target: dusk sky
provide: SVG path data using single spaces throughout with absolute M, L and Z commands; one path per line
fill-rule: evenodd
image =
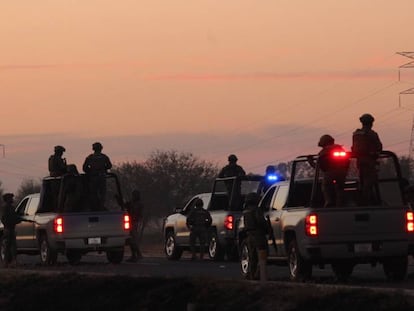
M 0 157 L 0 180 L 5 191 L 15 191 L 24 179 L 36 179 L 47 175 L 47 159 L 57 144 L 65 146 L 67 162 L 81 166 L 94 141 L 100 141 L 114 164 L 130 161 L 143 161 L 155 150 L 174 150 L 192 153 L 203 160 L 211 161 L 219 166 L 226 164 L 228 154 L 235 153 L 246 172 L 263 173 L 267 165 L 290 161 L 298 155 L 318 152 L 317 141 L 322 134 L 332 134 L 338 143 L 350 149 L 352 132 L 360 126 L 358 117 L 367 111 L 375 116 L 374 129 L 379 133 L 385 149 L 394 151 L 399 155 L 408 155 L 413 124 L 414 94 L 399 96 L 401 92 L 414 88 L 414 68 L 398 69 L 414 60 L 401 56 L 397 52 L 414 51 L 413 0 L 351 0 L 343 1 L 317 0 L 227 0 L 223 1 L 145 0 L 13 0 L 0 3 L 0 100 L 1 106 L 0 143 L 5 150 L 5 157 Z

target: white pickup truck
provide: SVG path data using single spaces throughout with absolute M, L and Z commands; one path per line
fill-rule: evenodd
M 179 260 L 184 250 L 190 250 L 190 245 L 189 238 L 190 232 L 186 225 L 187 216 L 193 207 L 197 198 L 203 199 L 204 207 L 210 212 L 212 219 L 212 224 L 209 231 L 208 253 L 210 258 L 214 260 L 222 260 L 226 257 L 229 260 L 239 260 L 239 252 L 237 244 L 237 230 L 242 212 L 245 194 L 258 191 L 259 186 L 263 179 L 263 176 L 254 175 L 248 176 L 237 177 L 217 178 L 214 182 L 212 192 L 199 194 L 191 198 L 184 207 L 176 209 L 174 213 L 170 215 L 164 220 L 163 233 L 165 241 L 164 249 L 166 256 L 169 260 Z
M 406 182 L 401 176 L 398 160 L 395 154 L 386 150 L 378 156 L 378 182 L 375 193 L 376 199 L 368 205 L 362 205 L 356 159 L 349 153 L 350 165 L 344 191 L 343 205 L 336 207 L 324 207 L 320 176 L 317 163 L 315 170 L 309 166 L 307 155 L 294 159 L 290 181 L 279 182 L 273 185 L 264 195 L 259 205 L 269 220 L 271 231 L 268 241 L 269 263 L 288 265 L 291 280 L 303 280 L 311 277 L 313 265 L 323 266 L 330 264 L 338 280 L 345 281 L 352 273 L 354 266 L 361 263 L 382 264 L 386 277 L 391 280 L 402 280 L 406 277 L 408 256 L 414 254 L 414 213 L 406 200 L 403 192 Z M 239 229 L 239 243 L 241 250 L 241 272 L 246 277 L 251 277 L 257 268 L 256 261 L 256 253 L 247 242 L 246 235 L 242 220 Z M 317 161 L 317 156 L 313 155 L 314 160 Z
M 77 264 L 81 259 L 82 255 L 92 251 L 105 252 L 109 261 L 113 263 L 119 263 L 123 260 L 124 248 L 129 238 L 129 217 L 120 204 L 122 200 L 119 182 L 115 174 L 106 174 L 107 192 L 104 204 L 99 204 L 93 192 L 89 191 L 89 182 L 86 174 L 68 175 L 61 177 L 45 177 L 42 182 L 41 193 L 28 195 L 17 205 L 16 210 L 22 220 L 16 227 L 17 254 L 39 254 L 42 265 L 52 265 L 56 263 L 59 253 L 66 255 L 70 264 Z M 3 227 L 0 225 L 0 259 L 4 259 Z

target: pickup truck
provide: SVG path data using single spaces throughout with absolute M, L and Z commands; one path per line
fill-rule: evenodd
M 253 175 L 246 175 L 248 176 L 236 177 L 217 178 L 214 182 L 212 192 L 198 194 L 194 196 L 185 204 L 184 208 L 177 208 L 174 213 L 170 215 L 164 220 L 163 230 L 164 242 L 164 249 L 167 259 L 172 260 L 177 260 L 181 258 L 183 251 L 190 250 L 190 245 L 189 238 L 190 232 L 186 225 L 186 219 L 188 214 L 194 206 L 196 199 L 199 198 L 203 200 L 204 206 L 210 213 L 212 218 L 212 224 L 209 231 L 208 253 L 210 258 L 214 260 L 222 260 L 226 257 L 229 260 L 239 260 L 239 252 L 237 242 L 237 231 L 238 223 L 242 214 L 244 198 L 247 193 L 254 191 L 258 191 L 260 184 L 263 180 L 263 176 Z
M 86 174 L 72 175 L 68 174 L 61 177 L 47 177 L 42 180 L 41 192 L 28 195 L 17 205 L 16 210 L 22 221 L 16 225 L 16 241 L 18 254 L 40 254 L 41 265 L 52 265 L 57 262 L 58 254 L 65 254 L 70 264 L 76 264 L 80 262 L 82 255 L 92 251 L 105 252 L 110 263 L 119 263 L 123 260 L 124 248 L 129 238 L 129 217 L 120 204 L 122 200 L 119 182 L 116 174 L 106 174 L 107 188 L 105 201 L 100 205 L 93 192 L 89 191 L 89 180 Z M 0 259 L 4 259 L 3 227 L 0 226 Z
M 346 281 L 351 275 L 355 265 L 365 263 L 373 265 L 381 264 L 388 280 L 401 280 L 406 277 L 408 257 L 414 253 L 414 214 L 404 195 L 404 188 L 407 183 L 401 176 L 399 163 L 395 154 L 389 151 L 382 151 L 378 158 L 378 181 L 375 188 L 375 199 L 367 205 L 362 203 L 359 177 L 355 158 L 351 153 L 347 153 L 350 163 L 344 188 L 342 205 L 334 207 L 325 207 L 321 187 L 321 181 L 317 155 L 312 156 L 316 164 L 315 168 L 311 167 L 307 156 L 297 157 L 293 162 L 290 181 L 276 182 L 263 196 L 259 205 L 268 219 L 271 230 L 268 239 L 268 263 L 288 265 L 291 280 L 305 280 L 311 278 L 313 265 L 323 267 L 329 263 L 338 281 Z M 244 277 L 251 278 L 257 268 L 257 255 L 248 242 L 247 235 L 241 220 L 238 233 L 240 251 L 241 272 Z

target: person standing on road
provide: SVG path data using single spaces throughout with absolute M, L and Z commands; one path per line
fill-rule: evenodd
M 16 224 L 21 222 L 20 216 L 16 213 L 14 204 L 14 195 L 11 193 L 7 193 L 3 195 L 3 199 L 5 203 L 2 214 L 1 221 L 4 227 L 4 232 L 3 236 L 5 248 L 4 259 L 4 267 L 10 267 L 12 268 L 16 266 L 16 235 L 15 228 Z
M 187 226 L 190 230 L 190 244 L 192 255 L 191 259 L 194 260 L 196 259 L 196 241 L 198 238 L 200 245 L 200 259 L 202 260 L 204 256 L 205 248 L 208 238 L 208 234 L 209 228 L 212 223 L 212 218 L 210 214 L 207 210 L 203 208 L 203 201 L 199 198 L 197 198 L 193 208 L 190 212 L 187 218 L 186 222 Z
M 362 125 L 362 128 L 355 130 L 352 137 L 352 152 L 357 156 L 357 166 L 359 171 L 363 204 L 368 204 L 376 201 L 374 189 L 377 182 L 377 161 L 379 153 L 381 152 L 383 147 L 378 134 L 372 129 L 375 118 L 370 114 L 363 114 L 359 119 Z
M 49 172 L 51 177 L 56 177 L 61 176 L 67 173 L 67 166 L 66 159 L 62 158 L 64 151 L 65 153 L 65 148 L 62 146 L 58 145 L 54 147 L 54 154 L 49 157 L 48 162 L 48 166 Z
M 265 282 L 267 279 L 267 270 L 266 266 L 267 262 L 267 235 L 269 232 L 269 225 L 265 218 L 262 210 L 258 205 L 260 198 L 259 194 L 253 192 L 247 194 L 245 200 L 245 206 L 243 212 L 243 218 L 245 229 L 247 232 L 247 242 L 249 251 L 250 263 L 249 267 L 250 271 L 250 279 L 256 279 L 259 277 L 261 282 Z
M 95 197 L 97 201 L 97 205 L 98 209 L 103 209 L 104 207 L 106 192 L 106 175 L 108 170 L 112 168 L 112 164 L 108 156 L 102 153 L 103 146 L 100 142 L 96 142 L 91 146 L 94 152 L 86 157 L 83 166 L 83 171 L 88 175 L 89 179 L 89 183 L 91 192 Z
M 333 159 L 333 153 L 336 151 L 345 152 L 345 149 L 341 145 L 335 144 L 335 140 L 331 135 L 325 134 L 320 137 L 318 144 L 318 146 L 322 148 L 318 155 L 319 167 L 323 174 L 322 185 L 322 191 L 324 198 L 324 207 L 335 206 L 341 206 L 343 199 L 343 191 L 346 177 L 349 165 L 349 158 L 347 157 L 337 159 Z M 308 156 L 308 162 L 314 168 L 315 166 L 312 156 Z
M 141 195 L 138 189 L 133 190 L 131 195 L 132 197 L 130 202 L 127 202 L 126 207 L 131 219 L 130 239 L 131 257 L 126 262 L 136 262 L 143 257 L 139 246 L 140 234 L 142 231 L 141 229 L 143 225 L 143 205 L 141 201 Z

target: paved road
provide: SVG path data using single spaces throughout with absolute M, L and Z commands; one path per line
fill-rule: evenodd
M 64 256 L 59 256 L 58 262 L 57 266 L 47 267 L 40 266 L 38 256 L 19 255 L 18 260 L 19 264 L 17 270 L 48 272 L 52 271 L 57 272 L 75 272 L 84 273 L 113 274 L 146 277 L 204 277 L 222 279 L 242 279 L 240 272 L 240 267 L 238 262 L 217 262 L 209 260 L 198 261 L 191 261 L 188 256 L 184 254 L 183 258 L 178 261 L 169 261 L 160 253 L 144 253 L 144 258 L 136 263 L 129 263 L 125 262 L 115 265 L 107 262 L 105 254 L 100 254 L 94 253 L 84 256 L 80 264 L 75 266 L 69 265 Z M 369 287 L 394 288 L 399 288 L 414 291 L 414 261 L 410 260 L 407 279 L 402 282 L 390 282 L 386 280 L 381 265 L 374 267 L 367 265 L 357 265 L 347 285 Z M 332 271 L 328 265 L 325 269 L 320 269 L 314 266 L 312 283 L 327 285 L 338 285 L 335 281 Z M 288 271 L 287 267 L 279 266 L 268 266 L 269 278 L 272 281 L 288 281 Z

